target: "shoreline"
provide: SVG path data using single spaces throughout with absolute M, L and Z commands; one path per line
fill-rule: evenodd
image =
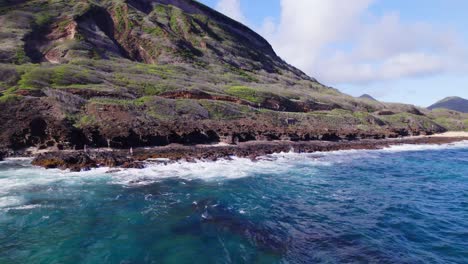
M 164 164 L 183 160 L 191 162 L 199 160 L 206 161 L 215 161 L 219 159 L 228 159 L 232 157 L 248 158 L 255 160 L 259 157 L 271 154 L 285 152 L 305 153 L 326 152 L 344 150 L 376 150 L 386 148 L 391 146 L 408 144 L 415 145 L 422 145 L 433 144 L 437 145 L 453 143 L 468 140 L 468 132 L 453 134 L 444 134 L 428 136 L 421 136 L 391 139 L 372 139 L 345 141 L 252 141 L 231 145 L 218 144 L 214 145 L 197 145 L 191 146 L 174 144 L 160 147 L 137 148 L 132 150 L 98 149 L 79 150 L 75 151 L 71 150 L 57 151 L 39 153 L 33 156 L 33 165 L 49 169 L 57 169 L 79 171 L 102 167 L 117 168 L 135 168 L 140 169 L 145 168 L 145 163 L 150 162 Z
M 468 138 L 468 132 L 460 131 L 449 131 L 444 133 L 436 134 L 429 136 L 425 136 L 428 137 L 438 137 L 455 138 Z

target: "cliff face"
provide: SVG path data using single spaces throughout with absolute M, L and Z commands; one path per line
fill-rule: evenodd
M 18 149 L 31 146 L 66 148 L 82 148 L 86 145 L 100 147 L 130 147 L 179 143 L 186 144 L 286 139 L 295 140 L 368 138 L 438 132 L 446 130 L 423 110 L 410 105 L 388 104 L 353 98 L 321 84 L 279 58 L 266 40 L 245 26 L 195 1 L 187 0 L 105 0 L 95 1 L 81 0 L 63 1 L 31 0 L 27 1 L 1 1 L 0 6 L 0 103 L 0 147 Z
M 44 62 L 57 63 L 67 63 L 76 59 L 93 59 L 124 58 L 133 61 L 153 64 L 183 62 L 199 64 L 217 64 L 224 67 L 228 66 L 250 70 L 263 70 L 269 72 L 279 72 L 284 71 L 295 74 L 298 78 L 309 79 L 306 75 L 282 61 L 275 53 L 269 43 L 260 36 L 243 25 L 195 1 L 183 0 L 77 1 L 36 1 L 6 4 L 2 9 L 2 21 L 8 26 L 3 31 L 5 37 L 11 40 L 10 44 L 0 47 L 1 61 L 10 63 L 30 61 L 34 63 Z M 20 55 L 22 49 L 26 53 Z

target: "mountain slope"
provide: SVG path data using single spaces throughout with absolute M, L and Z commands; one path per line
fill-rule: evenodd
M 362 95 L 358 98 L 365 99 L 366 99 L 374 101 L 379 101 L 375 99 L 375 98 L 368 94 L 364 94 Z
M 446 98 L 433 104 L 427 108 L 431 110 L 441 108 L 452 110 L 464 113 L 468 113 L 468 100 L 465 99 L 460 97 L 448 97 Z
M 9 35 L 7 39 L 16 40 L 0 48 L 0 62 L 18 62 L 22 61 L 64 63 L 79 58 L 87 59 L 117 57 L 145 63 L 160 63 L 189 62 L 201 65 L 209 63 L 242 68 L 246 70 L 264 70 L 268 72 L 286 71 L 308 80 L 305 74 L 287 64 L 276 55 L 268 42 L 250 29 L 195 1 L 179 0 L 167 0 L 91 1 L 27 1 L 17 4 L 7 4 L 2 9 L 2 21 L 6 26 L 2 33 Z M 24 54 L 20 54 L 24 48 Z
M 0 3 L 0 106 L 0 148 L 20 149 L 31 146 L 42 148 L 81 148 L 85 146 L 122 148 L 175 143 L 187 144 L 287 139 L 291 140 L 375 138 L 445 131 L 444 127 L 440 125 L 422 109 L 409 105 L 379 103 L 347 96 L 334 89 L 321 84 L 279 58 L 265 39 L 241 24 L 195 1 L 189 0 L 71 0 L 30 0 L 26 1 L 4 1 Z

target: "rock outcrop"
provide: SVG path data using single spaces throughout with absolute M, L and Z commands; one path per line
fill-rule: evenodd
M 172 162 L 181 160 L 192 161 L 198 160 L 213 161 L 220 159 L 228 159 L 233 156 L 249 158 L 255 160 L 270 154 L 276 153 L 293 151 L 297 153 L 306 153 L 356 149 L 380 149 L 391 145 L 406 144 L 444 144 L 464 140 L 463 138 L 423 137 L 419 138 L 393 139 L 384 140 L 380 139 L 337 142 L 338 141 L 319 141 L 297 142 L 288 141 L 270 142 L 249 142 L 236 145 L 222 146 L 192 146 L 174 145 L 163 147 L 159 147 L 130 150 L 120 150 L 104 151 L 106 150 L 69 151 L 51 152 L 38 155 L 34 160 L 32 164 L 46 168 L 51 168 L 68 169 L 72 171 L 86 170 L 98 167 L 139 168 L 143 168 L 148 164 Z

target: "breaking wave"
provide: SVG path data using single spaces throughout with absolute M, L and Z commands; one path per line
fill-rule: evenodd
M 254 161 L 244 158 L 236 158 L 207 162 L 181 162 L 164 164 L 162 160 L 148 162 L 145 169 L 125 169 L 101 168 L 83 172 L 71 172 L 33 167 L 29 159 L 11 159 L 0 163 L 0 253 L 0 263 L 10 263 L 13 258 L 21 263 L 48 262 L 52 257 L 60 263 L 94 262 L 108 256 L 116 263 L 127 262 L 141 263 L 161 259 L 176 262 L 184 257 L 207 263 L 228 262 L 303 263 L 328 262 L 347 263 L 361 261 L 383 263 L 417 263 L 438 262 L 462 263 L 466 256 L 466 207 L 468 203 L 466 191 L 468 155 L 468 143 L 442 145 L 404 145 L 378 150 L 352 150 L 306 154 L 282 153 L 261 157 Z M 80 253 L 71 261 L 78 248 Z
M 129 186 L 138 186 L 150 184 L 169 178 L 178 178 L 188 180 L 198 180 L 213 181 L 235 179 L 265 174 L 272 175 L 283 174 L 295 168 L 302 167 L 312 170 L 319 166 L 330 166 L 334 164 L 350 162 L 358 158 L 374 159 L 379 158 L 381 154 L 411 151 L 421 151 L 468 148 L 468 141 L 441 145 L 396 145 L 380 150 L 349 150 L 300 154 L 291 152 L 285 153 L 279 153 L 261 157 L 256 160 L 235 157 L 213 161 L 201 161 L 191 162 L 183 161 L 165 164 L 148 162 L 144 169 L 122 169 L 100 168 L 82 172 L 72 172 L 55 169 L 48 170 L 32 166 L 31 159 L 23 158 L 8 159 L 0 163 L 0 208 L 9 208 L 23 206 L 23 199 L 19 196 L 12 196 L 12 193 L 16 193 L 33 188 L 38 188 L 53 184 L 65 186 L 72 186 L 103 183 L 108 184 L 117 184 Z
M 438 150 L 454 149 L 467 148 L 468 146 L 468 141 L 462 141 L 453 143 L 445 144 L 426 144 L 420 145 L 412 144 L 394 145 L 387 148 L 383 149 L 383 151 L 390 152 L 395 152 L 416 151 Z

